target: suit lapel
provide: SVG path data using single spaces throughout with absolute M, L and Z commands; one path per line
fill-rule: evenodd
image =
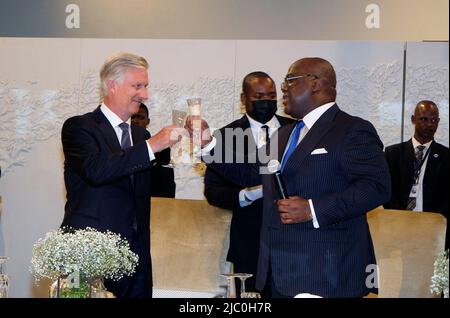
M 436 142 L 434 141 L 433 140 L 430 146 L 430 151 L 428 157 L 427 165 L 426 165 L 424 177 L 424 184 L 425 182 L 425 178 L 427 178 L 427 176 L 436 176 L 438 172 L 441 160 L 439 156 L 439 154 L 436 147 Z
M 248 119 L 245 115 L 241 117 L 236 123 L 236 127 L 239 127 L 245 130 L 245 129 L 250 128 L 250 124 Z
M 409 141 L 405 143 L 405 145 L 406 149 L 402 152 L 405 153 L 406 158 L 403 159 L 405 160 L 401 160 L 401 162 L 405 163 L 401 165 L 404 167 L 405 171 L 404 175 L 408 176 L 410 180 L 410 183 L 415 181 L 414 180 L 414 172 L 415 152 L 414 147 L 411 138 Z
M 294 121 L 293 119 L 277 115 L 275 115 L 275 116 L 280 124 L 280 129 L 283 126 L 290 124 Z
M 140 142 L 141 142 L 147 139 L 147 137 L 145 134 L 145 130 L 144 130 L 139 127 L 132 124 L 130 127 L 131 129 L 131 134 L 133 142 L 133 146 Z M 134 187 L 134 188 L 138 188 L 143 181 L 142 176 L 143 175 L 141 172 L 137 172 L 132 174 L 131 181 Z
M 135 125 L 131 125 L 131 132 L 133 143 L 133 145 L 144 140 L 145 140 L 145 136 L 142 134 L 141 134 L 139 129 L 137 129 Z
M 301 141 L 297 146 L 293 153 L 289 158 L 286 164 L 286 169 L 295 162 L 296 167 L 297 166 L 301 165 L 302 161 L 309 157 L 309 155 L 314 149 L 318 143 L 327 132 L 334 127 L 333 121 L 336 114 L 339 110 L 338 106 L 335 104 L 322 115 L 315 123 L 312 128 Z M 282 151 L 284 152 L 285 146 Z
M 247 117 L 245 115 L 245 122 L 243 127 L 242 128 L 244 131 L 249 128 L 252 136 L 252 138 L 248 138 L 248 142 L 246 144 L 247 150 L 246 148 L 246 153 L 255 153 L 257 150 L 258 149 L 257 144 L 255 140 L 258 136 L 254 136 L 250 126 L 250 122 L 249 122 Z
M 253 153 L 257 150 L 257 146 L 255 142 L 254 137 L 252 137 L 247 139 L 247 142 L 245 142 L 244 147 L 245 154 L 247 157 L 249 153 Z M 245 133 L 246 129 L 251 129 L 249 120 L 248 119 L 245 115 L 239 119 L 236 123 L 235 129 L 236 128 L 241 128 Z M 253 132 L 251 131 L 250 131 L 252 136 L 253 136 Z
M 278 130 L 278 161 L 281 163 L 284 152 L 287 146 L 287 143 L 292 132 L 295 127 L 296 123 L 295 121 L 292 123 L 284 126 L 282 129 Z
M 121 151 L 120 143 L 119 142 L 116 134 L 113 127 L 112 127 L 110 123 L 101 111 L 100 106 L 93 112 L 94 118 L 94 119 L 98 125 L 98 127 L 101 132 L 105 138 L 106 142 L 112 151 L 112 152 L 116 152 Z

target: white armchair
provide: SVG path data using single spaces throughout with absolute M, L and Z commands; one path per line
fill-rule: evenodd
M 446 218 L 438 213 L 417 212 L 394 210 L 386 210 L 379 208 L 368 213 L 368 221 L 374 244 L 379 271 L 379 298 L 412 298 L 433 297 L 430 291 L 431 278 L 433 274 L 435 257 L 444 250 L 446 227 Z
M 171 297 L 175 298 L 214 297 L 225 294 L 225 279 L 220 277 L 221 273 L 228 272 L 226 258 L 228 247 L 231 212 L 210 206 L 205 200 L 186 200 L 162 198 L 152 198 L 151 231 L 151 250 L 153 266 L 153 281 L 154 285 L 153 294 L 155 298 Z

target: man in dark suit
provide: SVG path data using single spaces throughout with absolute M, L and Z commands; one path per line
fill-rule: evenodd
M 334 69 L 329 62 L 320 58 L 304 58 L 292 64 L 282 86 L 285 112 L 300 121 L 283 127 L 270 139 L 270 149 L 274 143 L 279 152 L 269 151 L 272 159 L 262 173 L 277 161 L 281 163 L 282 174 L 290 198 L 280 200 L 274 176 L 263 173 L 263 215 L 256 285 L 259 290 L 270 284 L 273 297 L 292 297 L 301 293 L 308 293 L 326 297 L 361 297 L 377 290 L 375 254 L 366 217 L 367 212 L 388 200 L 390 196 L 390 180 L 388 167 L 382 150 L 383 146 L 374 128 L 369 122 L 341 111 L 335 102 L 336 94 L 336 78 Z M 215 153 L 203 158 L 208 165 L 229 179 L 251 186 L 259 182 L 252 175 L 260 168 L 256 165 L 236 166 L 210 162 Z M 203 121 L 204 137 L 204 152 L 208 151 L 215 143 L 208 138 L 207 123 Z M 190 118 L 187 126 L 191 132 L 192 122 Z
M 434 136 L 439 124 L 439 111 L 437 106 L 433 101 L 423 100 L 417 104 L 411 120 L 415 128 L 413 137 L 405 142 L 386 147 L 385 152 L 390 171 L 392 183 L 392 195 L 390 201 L 384 204 L 384 208 L 393 209 L 432 212 L 438 212 L 447 217 L 449 205 L 448 199 L 449 185 L 448 173 L 449 169 L 449 148 L 434 141 Z M 448 238 L 445 243 L 448 247 Z
M 204 183 L 205 183 L 204 194 L 210 204 L 216 206 L 233 211 L 230 230 L 230 240 L 227 260 L 233 264 L 235 273 L 248 273 L 254 275 L 245 281 L 247 291 L 255 291 L 255 280 L 259 247 L 259 237 L 262 215 L 262 189 L 261 180 L 258 186 L 250 188 L 231 182 L 210 168 L 206 168 Z M 225 154 L 233 153 L 233 158 L 241 156 L 245 161 L 256 156 L 257 149 L 265 145 L 271 134 L 281 126 L 294 121 L 290 119 L 276 115 L 277 107 L 277 96 L 275 84 L 271 77 L 265 72 L 252 72 L 245 76 L 242 86 L 241 101 L 246 111 L 245 115 L 222 128 L 215 134 L 217 138 L 221 138 L 224 146 L 223 157 L 225 161 Z M 233 140 L 228 145 L 225 140 L 226 131 L 233 135 Z M 237 298 L 240 296 L 240 284 L 237 280 L 236 289 Z M 243 147 L 235 147 L 238 142 L 242 143 Z M 235 153 L 240 150 L 242 154 Z
M 152 137 L 146 130 L 138 126 L 130 125 L 130 117 L 139 110 L 140 103 L 148 98 L 147 88 L 148 84 L 147 61 L 142 57 L 129 53 L 120 53 L 108 59 L 101 68 L 100 77 L 103 103 L 92 112 L 67 119 L 62 128 L 62 142 L 65 159 L 64 166 L 64 175 L 67 194 L 67 199 L 62 226 L 77 229 L 89 227 L 104 231 L 108 230 L 119 234 L 130 243 L 131 250 L 139 256 L 139 264 L 134 275 L 130 277 L 125 277 L 116 282 L 107 280 L 104 285 L 118 297 L 152 297 L 152 280 L 150 250 L 150 186 L 151 162 L 154 158 L 154 154 L 178 142 L 174 125 L 166 127 Z
M 155 159 L 152 163 L 151 184 L 151 197 L 162 197 L 175 198 L 176 186 L 174 179 L 174 170 L 172 166 L 170 166 L 171 154 L 170 148 L 167 148 L 155 154 Z M 148 107 L 143 103 L 141 103 L 138 113 L 134 114 L 131 118 L 132 124 L 137 125 L 146 129 L 150 123 Z

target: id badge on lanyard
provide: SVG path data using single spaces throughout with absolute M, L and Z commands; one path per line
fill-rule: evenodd
M 409 197 L 413 198 L 417 198 L 419 190 L 419 186 L 418 181 L 417 179 L 417 183 L 413 184 L 412 188 L 411 189 Z

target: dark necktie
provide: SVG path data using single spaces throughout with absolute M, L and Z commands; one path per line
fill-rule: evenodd
M 129 124 L 125 122 L 122 123 L 118 125 L 122 131 L 121 142 L 121 146 L 122 150 L 124 150 L 131 147 L 131 143 L 129 129 Z M 135 231 L 137 231 L 137 225 L 136 216 L 134 216 L 132 226 Z M 134 187 L 134 177 L 131 173 L 130 178 L 132 187 Z
M 416 147 L 415 155 L 414 168 L 414 183 L 413 187 L 418 184 L 418 181 L 420 174 L 424 152 L 425 146 L 421 145 L 420 145 Z M 406 210 L 411 210 L 412 212 L 416 206 L 416 197 L 409 197 L 407 201 L 407 205 Z
M 425 146 L 421 145 L 420 145 L 416 147 L 415 158 L 415 165 L 414 163 L 415 173 L 420 172 L 421 165 L 423 158 Z
M 264 126 L 261 126 L 262 131 L 264 135 L 264 138 L 263 139 L 266 144 L 267 144 L 267 143 L 269 139 L 269 127 L 266 125 L 262 125 Z
M 124 150 L 131 147 L 131 144 L 129 130 L 129 124 L 125 122 L 121 123 L 119 126 L 120 127 L 122 131 L 121 142 L 121 148 Z
M 283 171 L 286 164 L 289 158 L 294 151 L 297 145 L 298 140 L 300 136 L 301 129 L 305 126 L 304 122 L 302 120 L 298 121 L 291 136 L 290 142 L 287 150 L 283 158 L 282 162 L 281 171 Z

